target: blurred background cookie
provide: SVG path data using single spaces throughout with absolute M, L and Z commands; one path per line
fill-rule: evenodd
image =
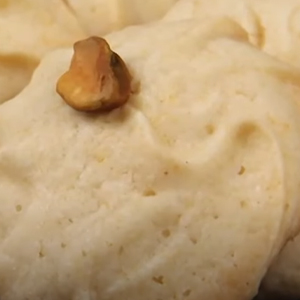
M 148 1 L 142 0 L 63 0 L 69 8 L 75 15 L 87 34 L 92 35 L 102 35 L 122 28 L 126 26 L 131 25 L 146 23 L 162 18 L 165 14 L 178 0 L 152 0 Z
M 59 47 L 71 46 L 76 40 L 83 37 L 84 33 L 75 17 L 69 11 L 61 0 L 42 1 L 38 0 L 5 0 L 0 2 L 0 37 L 1 41 L 0 48 L 0 103 L 5 101 L 11 98 L 20 92 L 29 82 L 33 71 L 39 63 L 40 59 L 48 52 Z
M 299 0 L 212 0 L 208 1 L 204 0 L 179 0 L 170 10 L 164 18 L 165 21 L 189 19 L 192 18 L 222 18 L 226 17 L 238 23 L 248 32 L 250 42 L 260 49 L 284 61 L 300 67 L 300 4 Z

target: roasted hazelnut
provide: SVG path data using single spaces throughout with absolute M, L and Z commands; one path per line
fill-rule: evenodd
M 90 37 L 90 38 L 74 43 L 74 53 L 69 70 L 60 77 L 57 83 L 56 89 L 58 94 L 63 98 L 66 103 L 76 110 L 88 112 L 95 111 L 108 111 L 119 107 L 125 104 L 129 98 L 131 91 L 131 76 L 124 62 L 119 55 L 113 52 L 105 39 L 98 37 Z

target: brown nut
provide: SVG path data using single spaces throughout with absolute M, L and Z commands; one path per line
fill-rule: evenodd
M 76 110 L 88 112 L 95 111 L 107 111 L 121 106 L 126 103 L 130 95 L 131 89 L 131 76 L 125 64 L 118 54 L 114 53 L 110 48 L 107 42 L 103 38 L 97 37 L 90 37 L 90 38 L 74 43 L 74 53 L 69 70 L 60 77 L 57 83 L 56 88 L 57 93 L 64 99 L 66 103 Z

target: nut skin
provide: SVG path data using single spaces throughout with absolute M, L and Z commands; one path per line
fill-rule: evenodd
M 131 76 L 124 62 L 119 55 L 113 52 L 105 39 L 93 36 L 84 40 L 74 43 L 74 53 L 69 70 L 60 77 L 57 83 L 56 88 L 57 93 L 62 97 L 67 104 L 76 110 L 85 112 L 104 111 L 109 111 L 119 107 L 125 104 L 129 98 L 131 91 Z

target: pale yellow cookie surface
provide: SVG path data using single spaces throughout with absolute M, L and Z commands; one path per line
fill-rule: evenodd
M 212 23 L 197 21 L 189 21 L 134 27 L 106 37 L 110 45 L 125 61 L 133 78 L 133 84 L 139 87 L 125 105 L 109 114 L 89 115 L 77 112 L 68 106 L 55 91 L 56 81 L 68 69 L 73 52 L 71 49 L 57 51 L 46 57 L 36 71 L 32 81 L 20 95 L 0 106 L 0 300 L 82 299 L 129 300 L 177 299 L 250 300 L 254 295 L 270 263 L 297 226 L 295 217 L 299 214 L 300 172 L 300 121 L 299 117 L 300 73 L 286 65 L 275 60 L 247 44 L 247 34 L 238 26 L 231 22 Z
M 203 0 L 180 0 L 170 11 L 163 20 L 167 21 L 189 19 L 206 18 L 221 19 L 225 17 L 235 21 L 243 27 L 247 32 L 250 40 L 253 45 L 278 59 L 290 64 L 294 67 L 300 68 L 300 0 L 213 0 L 209 1 Z M 264 282 L 265 288 L 269 291 L 300 297 L 300 235 L 292 242 L 288 243 L 287 247 L 279 258 L 275 262 L 271 268 Z

